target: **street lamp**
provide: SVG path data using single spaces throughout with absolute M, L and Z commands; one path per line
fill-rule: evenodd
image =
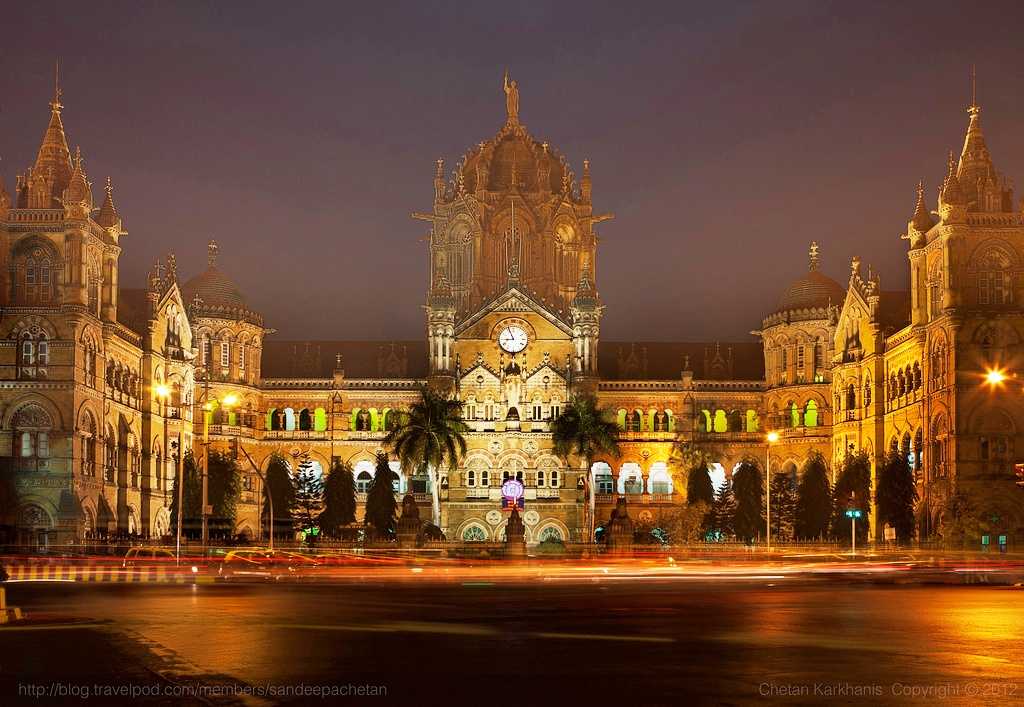
M 155 387 L 154 391 L 163 405 L 162 412 L 164 432 L 163 436 L 165 445 L 164 454 L 164 460 L 170 448 L 176 450 L 173 454 L 175 465 L 176 493 L 177 497 L 176 540 L 176 564 L 180 564 L 180 553 L 182 529 L 183 503 L 183 467 L 181 463 L 181 446 L 178 441 L 170 442 L 167 438 L 168 429 L 166 404 L 170 394 L 170 388 L 165 384 L 161 383 Z M 165 474 L 165 468 L 160 472 Z
M 209 424 L 212 413 L 212 405 L 209 401 L 203 405 L 204 415 L 204 425 L 203 442 L 204 446 L 202 486 L 202 542 L 205 553 L 208 542 L 208 520 L 209 516 L 208 489 L 209 457 Z M 230 392 L 220 401 L 219 406 L 225 410 L 230 416 L 230 408 L 238 402 L 238 396 Z M 208 395 L 208 386 L 204 396 Z
M 771 514 L 771 491 L 770 487 L 771 483 L 770 473 L 770 453 L 771 445 L 777 443 L 779 439 L 779 434 L 775 431 L 770 431 L 766 436 L 766 466 L 765 470 L 766 508 L 766 533 L 767 549 L 770 553 L 771 547 L 771 530 L 770 526 Z
M 985 380 L 988 385 L 992 387 L 1000 387 L 1007 377 L 1006 373 L 1002 370 L 998 369 L 989 369 L 985 375 Z

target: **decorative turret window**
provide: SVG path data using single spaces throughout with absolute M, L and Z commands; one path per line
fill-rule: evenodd
M 227 369 L 230 365 L 230 342 L 226 341 L 222 341 L 220 345 L 220 366 Z
M 1000 306 L 1012 304 L 1013 299 L 1011 269 L 1011 262 L 1006 253 L 999 249 L 993 248 L 986 253 L 981 259 L 978 273 L 979 299 L 979 304 Z

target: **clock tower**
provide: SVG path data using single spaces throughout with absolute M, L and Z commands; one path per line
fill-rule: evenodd
M 431 224 L 429 240 L 430 272 L 426 311 L 431 385 L 455 394 L 463 402 L 463 416 L 470 430 L 464 468 L 450 471 L 442 527 L 460 537 L 467 522 L 491 525 L 487 513 L 502 507 L 501 484 L 510 477 L 523 482 L 527 510 L 540 494 L 546 502 L 526 518 L 557 512 L 560 527 L 579 528 L 576 469 L 567 469 L 551 452 L 550 424 L 574 392 L 596 392 L 598 335 L 602 308 L 596 288 L 596 224 L 612 217 L 592 212 L 590 162 L 585 161 L 579 179 L 564 156 L 547 142 L 534 139 L 520 121 L 518 84 L 506 78 L 506 121 L 495 136 L 472 147 L 447 176 L 441 159 L 435 165 L 433 211 L 412 215 Z M 502 528 L 489 528 L 485 534 L 497 540 Z

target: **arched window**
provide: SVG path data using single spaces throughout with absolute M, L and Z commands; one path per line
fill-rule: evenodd
M 929 313 L 930 319 L 935 319 L 942 315 L 942 300 L 943 280 L 941 266 L 941 261 L 937 260 L 933 268 L 928 282 L 929 300 Z
M 637 409 L 628 414 L 627 421 L 627 432 L 641 432 L 641 414 Z
M 464 542 L 486 542 L 487 538 L 486 532 L 482 526 L 475 524 L 466 527 L 463 532 L 462 538 Z
M 220 344 L 220 366 L 223 368 L 230 368 L 230 362 L 231 346 L 229 341 L 223 340 Z
M 50 456 L 50 442 L 49 435 L 53 425 L 52 419 L 43 407 L 34 403 L 29 403 L 18 409 L 12 420 L 12 427 L 19 444 L 20 469 L 34 471 L 47 468 L 47 461 Z
M 655 494 L 671 494 L 673 491 L 673 485 L 672 480 L 668 472 L 667 465 L 663 462 L 656 462 L 650 467 L 648 485 L 650 493 Z
M 383 416 L 383 427 L 384 431 L 391 431 L 398 425 L 398 411 L 391 409 L 385 409 Z
M 298 418 L 298 428 L 302 431 L 308 431 L 312 429 L 312 416 L 308 408 L 303 408 L 300 412 Z
M 913 387 L 915 390 L 920 389 L 922 382 L 922 377 L 920 365 L 919 363 L 915 362 L 913 366 Z
M 915 456 L 913 469 L 920 470 L 923 466 L 923 459 L 924 455 L 923 444 L 923 431 L 919 428 L 914 437 L 914 450 Z
M 1011 304 L 1013 299 L 1011 268 L 1012 263 L 1005 252 L 997 248 L 991 248 L 978 260 L 978 300 L 980 305 L 992 305 L 999 306 Z
M 789 427 L 796 428 L 801 426 L 801 413 L 800 409 L 795 402 L 791 402 L 789 406 Z
M 53 286 L 54 282 L 53 269 L 54 262 L 50 254 L 42 248 L 37 247 L 25 256 L 15 260 L 15 269 L 19 274 L 18 281 L 21 303 L 30 306 L 47 306 L 53 301 Z
M 818 416 L 818 407 L 816 401 L 810 399 L 805 406 L 804 417 L 804 425 L 807 427 L 815 427 L 819 425 Z
M 356 464 L 353 470 L 354 474 L 356 491 L 358 493 L 367 493 L 373 480 L 375 470 L 373 463 L 367 460 L 362 460 Z
M 757 432 L 759 429 L 759 419 L 756 411 L 752 409 L 748 409 L 746 412 L 746 423 L 745 430 L 748 432 Z
M 619 475 L 619 493 L 628 494 L 641 494 L 643 491 L 643 482 L 642 473 L 638 464 L 630 462 L 622 465 Z
M 297 425 L 296 416 L 294 410 L 290 407 L 284 408 L 284 422 L 285 424 L 284 429 L 287 431 L 294 431 Z
M 554 420 L 559 417 L 561 412 L 560 401 L 558 397 L 552 397 L 550 405 L 550 419 Z
M 846 406 L 848 410 L 854 410 L 857 408 L 856 397 L 856 388 L 854 384 L 850 383 L 847 390 L 847 402 Z
M 313 429 L 316 431 L 327 431 L 327 422 L 326 413 L 325 408 L 319 407 L 315 409 L 313 419 Z
M 723 433 L 728 431 L 728 420 L 726 411 L 722 409 L 719 409 L 715 411 L 713 426 L 713 431 L 717 433 Z
M 606 462 L 595 462 L 592 467 L 592 472 L 594 476 L 596 492 L 598 494 L 604 494 L 606 495 L 615 493 L 614 482 L 611 468 Z
M 730 432 L 739 432 L 743 431 L 743 414 L 738 410 L 731 410 L 728 415 L 728 426 Z
M 561 531 L 557 526 L 549 525 L 542 529 L 538 535 L 538 542 L 542 543 L 545 542 L 565 542 Z
M 711 412 L 705 409 L 706 410 L 701 410 L 700 419 L 700 431 L 709 433 L 713 431 L 713 424 Z

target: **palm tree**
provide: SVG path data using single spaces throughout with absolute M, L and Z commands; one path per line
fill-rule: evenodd
M 595 498 L 592 466 L 595 458 L 601 455 L 618 457 L 620 453 L 618 444 L 619 428 L 610 411 L 599 407 L 595 397 L 590 394 L 572 397 L 560 414 L 551 424 L 554 452 L 569 464 L 569 458 L 574 455 L 584 463 L 585 499 L 587 503 L 585 524 L 589 541 L 593 541 L 594 533 Z
M 400 416 L 395 426 L 385 438 L 384 444 L 392 450 L 404 469 L 426 471 L 431 483 L 433 525 L 440 527 L 439 484 L 439 470 L 446 465 L 450 469 L 456 467 L 466 452 L 467 444 L 464 435 L 469 429 L 462 419 L 462 404 L 459 400 L 448 397 L 422 386 L 419 400 Z

